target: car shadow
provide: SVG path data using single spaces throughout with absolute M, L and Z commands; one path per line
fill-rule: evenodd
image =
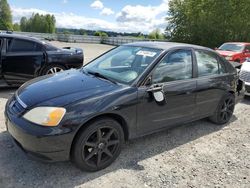
M 13 94 L 14 96 L 15 91 L 19 88 L 15 87 L 10 87 L 8 88 L 0 88 L 0 99 L 2 98 L 5 99 L 9 99 Z
M 244 104 L 250 105 L 250 96 L 245 96 L 243 100 L 240 102 Z
M 211 123 L 206 120 L 201 120 L 157 133 L 130 141 L 124 144 L 121 154 L 117 160 L 109 167 L 101 171 L 93 173 L 84 172 L 78 169 L 72 164 L 69 162 L 64 162 L 49 164 L 31 160 L 24 154 L 13 144 L 12 140 L 7 132 L 0 133 L 0 187 L 8 187 L 9 184 L 15 187 L 74 187 L 105 176 L 111 173 L 113 173 L 121 169 L 125 169 L 137 171 L 141 171 L 145 168 L 140 162 L 144 160 L 161 154 L 166 155 L 174 149 L 184 144 L 189 143 L 201 137 L 221 130 L 226 126 L 230 126 L 232 122 L 238 120 L 234 115 L 229 124 L 222 126 L 218 126 Z M 52 181 L 54 185 L 50 185 Z

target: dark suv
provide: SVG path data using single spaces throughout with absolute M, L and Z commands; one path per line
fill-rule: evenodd
M 50 74 L 62 71 L 67 69 L 74 68 L 80 68 L 83 64 L 83 51 L 80 49 L 72 48 L 68 48 L 60 49 L 51 45 L 51 44 L 44 42 L 34 38 L 19 35 L 11 34 L 0 34 L 0 71 L 1 75 L 0 86 L 13 85 L 20 85 L 29 80 L 36 77 L 43 75 Z

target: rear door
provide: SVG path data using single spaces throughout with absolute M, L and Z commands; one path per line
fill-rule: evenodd
M 6 81 L 11 84 L 21 84 L 37 76 L 37 73 L 40 69 L 42 65 L 45 61 L 45 56 L 41 45 L 38 43 L 32 41 L 20 39 L 12 39 L 8 38 L 7 41 L 6 53 L 5 57 L 2 61 L 2 73 Z
M 215 53 L 205 50 L 195 50 L 195 54 L 197 63 L 198 74 L 197 83 L 197 96 L 196 100 L 197 106 L 197 111 L 195 114 L 199 117 L 205 117 L 210 115 L 216 110 L 218 103 L 224 95 L 226 93 L 225 88 L 227 88 L 228 83 L 227 83 L 225 67 L 220 63 L 219 58 Z

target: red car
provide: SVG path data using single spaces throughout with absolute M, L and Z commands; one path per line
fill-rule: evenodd
M 225 43 L 217 49 L 216 50 L 219 54 L 223 56 L 229 61 L 233 61 L 237 62 L 242 63 L 248 58 L 250 58 L 250 43 L 236 42 L 232 42 L 228 43 Z

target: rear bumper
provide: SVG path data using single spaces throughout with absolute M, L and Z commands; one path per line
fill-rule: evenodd
M 5 113 L 6 117 L 6 127 L 9 133 L 18 147 L 23 151 L 29 156 L 35 159 L 42 161 L 49 162 L 64 161 L 69 160 L 70 156 L 70 151 L 71 145 L 73 138 L 70 133 L 68 134 L 60 134 L 60 130 L 49 128 L 42 127 L 38 127 L 38 125 L 33 124 L 26 121 L 19 117 L 15 117 Z

